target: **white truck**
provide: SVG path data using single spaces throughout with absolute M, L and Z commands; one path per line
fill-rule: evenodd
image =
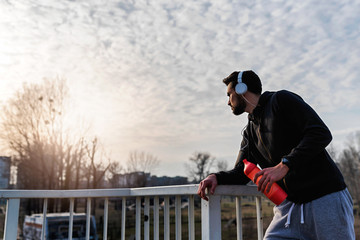
M 45 240 L 64 240 L 68 239 L 69 219 L 70 213 L 48 213 L 46 215 Z M 31 215 L 26 215 L 23 225 L 23 239 L 28 240 L 36 240 L 41 239 L 41 235 L 43 222 L 43 214 L 33 214 Z M 86 214 L 82 213 L 73 213 L 73 240 L 86 240 Z M 90 216 L 90 239 L 97 240 L 96 229 L 96 224 L 94 216 Z

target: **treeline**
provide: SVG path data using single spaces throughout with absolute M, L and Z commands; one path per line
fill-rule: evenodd
M 332 144 L 328 149 L 330 154 L 336 162 L 342 173 L 345 179 L 345 181 L 355 203 L 360 207 L 360 146 L 360 132 L 356 132 L 348 136 L 348 141 L 345 147 L 342 151 L 337 151 Z M 360 216 L 360 209 L 355 210 Z

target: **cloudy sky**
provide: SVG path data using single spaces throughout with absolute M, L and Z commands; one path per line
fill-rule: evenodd
M 231 166 L 237 156 L 242 129 L 246 123 L 246 116 L 234 117 L 227 105 L 226 89 L 221 80 L 233 71 L 251 69 L 258 73 L 263 82 L 264 90 L 288 89 L 301 95 L 309 104 L 315 108 L 333 133 L 333 144 L 340 149 L 350 133 L 360 130 L 360 80 L 360 1 L 309 0 L 297 1 L 275 0 L 269 1 L 193 0 L 158 0 L 154 1 L 138 0 L 80 0 L 76 1 L 18 0 L 5 0 L 0 2 L 0 100 L 2 104 L 20 88 L 23 82 L 39 82 L 44 78 L 66 77 L 70 89 L 72 106 L 76 111 L 73 121 L 80 117 L 91 123 L 93 131 L 101 140 L 111 158 L 125 164 L 131 150 L 150 152 L 161 160 L 161 164 L 154 173 L 160 175 L 186 175 L 184 164 L 195 151 L 209 152 L 219 160 L 226 160 Z

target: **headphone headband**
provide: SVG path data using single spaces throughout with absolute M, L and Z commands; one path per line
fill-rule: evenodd
M 242 83 L 242 77 L 243 73 L 241 70 L 238 75 L 238 83 Z

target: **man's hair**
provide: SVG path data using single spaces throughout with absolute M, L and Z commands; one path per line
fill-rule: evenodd
M 246 84 L 249 91 L 255 94 L 259 94 L 259 96 L 262 92 L 262 86 L 261 81 L 257 74 L 251 70 L 246 70 L 248 71 L 244 71 L 242 77 L 242 82 Z M 239 71 L 232 72 L 229 76 L 222 80 L 228 87 L 229 83 L 231 88 L 235 88 L 235 87 L 238 82 L 238 77 Z

